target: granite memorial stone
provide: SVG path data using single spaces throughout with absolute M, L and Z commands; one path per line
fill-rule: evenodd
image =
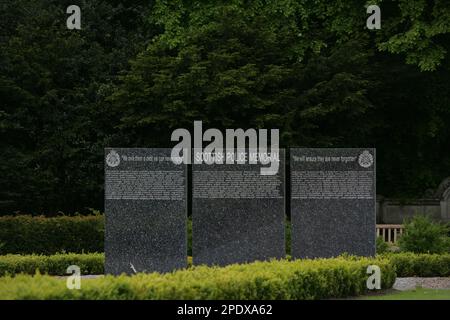
M 186 267 L 187 261 L 186 211 L 187 207 L 186 190 L 186 165 L 176 165 L 170 160 L 171 149 L 105 149 L 105 272 L 109 274 L 130 274 L 138 272 L 169 272 L 175 269 Z
M 376 226 L 376 192 L 375 149 L 290 149 L 291 184 L 292 254 L 294 258 L 302 258 L 333 257 L 345 253 L 361 256 L 373 256 L 375 252 Z
M 262 175 L 260 169 L 263 165 L 259 162 L 255 164 L 246 163 L 242 164 L 193 164 L 193 198 L 192 207 L 193 229 L 193 264 L 222 265 L 285 257 L 285 235 L 284 231 L 285 211 L 284 158 L 284 150 L 280 150 L 277 157 L 279 167 L 275 175 Z

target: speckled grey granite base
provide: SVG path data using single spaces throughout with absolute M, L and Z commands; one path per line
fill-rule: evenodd
M 105 274 L 131 274 L 137 272 L 168 272 L 187 266 L 186 205 L 186 165 L 176 165 L 167 159 L 170 155 L 171 149 L 116 149 L 105 149 L 106 158 L 114 150 L 109 160 L 113 167 L 108 165 L 108 157 L 105 163 Z M 116 166 L 116 153 L 121 157 L 120 163 Z
M 291 190 L 292 256 L 298 258 L 333 257 L 345 253 L 361 256 L 373 256 L 375 252 L 375 149 L 290 149 L 291 167 Z M 355 157 L 355 161 L 351 161 L 344 163 L 340 161 L 331 161 L 332 158 L 324 158 L 329 157 Z M 364 167 L 359 164 L 359 157 L 364 151 L 368 151 L 372 156 L 373 163 L 369 166 L 370 158 L 362 157 L 361 164 L 369 167 Z M 352 173 L 357 177 L 351 182 L 346 182 L 354 187 L 347 186 L 345 181 Z M 325 161 L 306 161 L 302 156 L 320 159 Z M 337 186 L 327 190 L 333 182 Z M 353 194 L 347 191 L 353 189 Z
M 243 263 L 274 258 L 280 259 L 285 257 L 285 239 L 284 226 L 285 216 L 284 212 L 285 208 L 284 195 L 285 190 L 284 181 L 284 150 L 280 154 L 281 163 L 277 175 L 267 179 L 259 175 L 260 165 L 225 165 L 193 164 L 193 200 L 192 207 L 193 229 L 193 263 L 197 265 L 204 264 L 221 266 L 234 263 Z M 210 188 L 214 189 L 215 177 L 219 176 L 220 172 L 226 171 L 257 172 L 254 178 L 260 182 L 253 184 L 256 189 L 249 193 L 241 183 L 233 182 L 222 192 L 207 198 L 198 193 L 200 172 L 205 170 L 216 172 L 209 176 Z M 266 197 L 260 198 L 251 197 L 250 193 L 258 196 L 261 189 L 257 186 L 264 181 L 278 181 L 279 185 L 276 192 Z M 235 198 L 237 194 L 247 194 L 249 198 Z

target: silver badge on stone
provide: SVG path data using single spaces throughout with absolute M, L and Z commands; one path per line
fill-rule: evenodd
M 368 168 L 372 166 L 374 161 L 373 158 L 373 157 L 369 151 L 365 150 L 359 155 L 358 160 L 359 165 L 364 168 Z
M 106 158 L 106 162 L 109 167 L 117 167 L 120 163 L 120 157 L 118 153 L 116 151 L 112 150 L 113 151 L 110 151 Z

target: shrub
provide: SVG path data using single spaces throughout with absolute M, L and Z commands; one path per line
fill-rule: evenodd
M 52 275 L 66 275 L 66 270 L 68 266 L 73 265 L 79 266 L 82 274 L 104 274 L 104 254 L 100 253 L 92 253 L 90 254 L 58 254 L 49 256 L 41 255 L 25 255 L 27 256 L 9 254 L 9 255 L 0 256 L 0 276 L 10 275 L 14 275 L 19 273 L 34 274 L 38 271 L 41 273 Z
M 100 252 L 104 251 L 104 219 L 102 215 L 79 216 L 63 216 L 50 218 L 46 218 L 42 216 L 35 217 L 23 215 L 21 216 L 6 216 L 0 217 L 0 243 L 4 244 L 0 248 L 0 254 L 30 254 L 34 253 L 43 254 L 54 254 L 60 252 L 74 252 L 78 253 L 87 252 Z
M 104 254 L 98 253 L 93 254 L 59 254 L 51 256 L 35 255 L 29 255 L 25 256 L 17 255 L 10 255 L 0 256 L 0 276 L 24 273 L 34 275 L 37 269 L 41 273 L 47 273 L 51 275 L 65 275 L 67 266 L 74 264 L 80 266 L 82 274 L 104 274 Z M 395 268 L 398 276 L 403 277 L 417 276 L 426 277 L 450 276 L 450 254 L 425 254 L 403 253 L 391 254 L 393 253 L 385 253 L 378 257 L 389 260 Z M 357 260 L 358 258 L 346 255 L 341 257 L 350 260 Z M 188 256 L 188 267 L 192 267 L 192 257 Z M 290 260 L 289 255 L 287 260 Z
M 380 254 L 385 253 L 389 251 L 389 245 L 384 241 L 383 237 L 378 236 L 376 240 L 376 250 L 377 254 Z
M 66 270 L 69 265 L 77 265 L 81 268 L 81 273 L 85 275 L 96 275 L 104 273 L 104 263 L 105 258 L 103 253 L 76 254 L 71 253 L 69 254 L 59 254 L 47 256 L 45 255 L 17 255 L 11 254 L 0 256 L 0 276 L 21 274 L 20 273 L 33 275 L 38 271 L 42 274 L 57 275 L 61 276 L 66 275 Z M 192 257 L 188 255 L 187 262 L 187 266 L 192 267 Z
M 418 253 L 441 253 L 450 251 L 450 242 L 447 234 L 448 230 L 448 226 L 435 223 L 427 216 L 416 216 L 411 220 L 405 222 L 405 232 L 399 240 L 399 244 L 401 251 L 404 251 Z
M 157 273 L 115 277 L 107 276 L 95 279 L 86 279 L 82 281 L 81 286 L 82 290 L 68 290 L 64 281 L 47 276 L 38 275 L 33 277 L 28 275 L 20 275 L 14 278 L 9 276 L 0 278 L 0 299 L 258 299 L 318 299 L 343 297 L 359 295 L 366 291 L 367 265 L 377 264 L 382 270 L 382 288 L 390 288 L 395 280 L 395 272 L 388 259 L 372 259 L 366 258 L 350 259 L 342 258 L 328 259 L 258 262 L 248 264 L 232 265 L 222 268 L 201 266 L 162 275 Z
M 425 254 L 403 253 L 397 253 L 384 255 L 383 256 L 391 261 L 396 270 L 397 277 L 450 277 L 450 254 Z

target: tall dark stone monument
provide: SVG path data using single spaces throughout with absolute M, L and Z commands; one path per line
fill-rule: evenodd
M 186 196 L 186 165 L 176 165 L 170 159 L 171 149 L 117 149 L 105 149 L 105 214 L 106 218 L 105 229 L 105 272 L 109 274 L 131 274 L 137 272 L 167 272 L 180 268 L 186 267 L 187 261 L 186 211 L 187 207 Z
M 334 257 L 344 253 L 361 256 L 371 256 L 375 254 L 376 228 L 375 224 L 376 214 L 376 191 L 375 149 L 366 148 L 356 149 L 346 149 L 290 149 L 291 185 L 292 257 L 298 258 Z
M 192 207 L 193 229 L 193 264 L 222 265 L 285 257 L 285 235 L 284 231 L 285 211 L 284 160 L 284 150 L 279 151 L 279 169 L 275 175 L 262 175 L 260 171 L 261 163 L 255 164 L 193 164 L 193 198 Z

